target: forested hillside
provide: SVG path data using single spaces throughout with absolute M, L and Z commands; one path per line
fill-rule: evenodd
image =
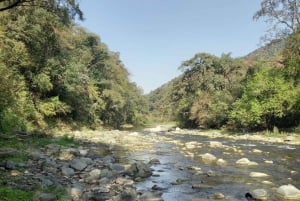
M 152 92 L 147 96 L 150 101 L 150 112 L 157 118 L 163 119 L 166 121 L 174 121 L 178 122 L 179 126 L 191 128 L 224 128 L 238 130 L 261 130 L 265 129 L 272 130 L 285 129 L 299 131 L 300 115 L 300 87 L 299 83 L 300 75 L 300 56 L 299 52 L 300 42 L 299 15 L 298 6 L 300 1 L 276 1 L 264 0 L 261 4 L 262 8 L 254 16 L 255 20 L 262 17 L 267 17 L 275 22 L 272 30 L 278 38 L 274 38 L 266 45 L 241 58 L 232 58 L 230 54 L 224 54 L 220 57 L 206 53 L 198 53 L 193 57 L 183 62 L 179 68 L 183 73 L 178 77 L 161 87 Z
M 0 24 L 0 132 L 29 131 L 36 129 L 44 129 L 59 125 L 85 126 L 91 128 L 102 126 L 118 128 L 124 124 L 138 124 L 143 123 L 144 115 L 147 111 L 146 101 L 139 87 L 129 80 L 129 74 L 119 57 L 118 53 L 110 51 L 97 35 L 88 32 L 82 27 L 75 24 L 73 19 L 77 16 L 82 20 L 82 14 L 75 1 L 52 1 L 45 5 L 42 1 L 17 1 L 21 4 L 11 4 L 7 1 L 1 2 Z

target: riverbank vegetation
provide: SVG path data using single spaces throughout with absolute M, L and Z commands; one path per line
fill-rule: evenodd
M 9 6 L 12 1 L 4 1 L 0 6 L 6 9 L 0 13 L 0 72 L 1 76 L 0 83 L 0 131 L 4 133 L 19 131 L 31 131 L 35 129 L 41 130 L 62 125 L 88 127 L 86 128 L 109 127 L 119 128 L 122 124 L 142 124 L 144 116 L 147 111 L 146 101 L 140 88 L 129 79 L 129 72 L 120 60 L 119 53 L 110 51 L 108 47 L 101 41 L 100 37 L 87 31 L 74 22 L 75 17 L 83 18 L 82 13 L 75 1 L 50 1 L 49 5 L 39 4 L 42 2 L 33 0 L 34 1 L 20 1 L 21 4 Z
M 152 92 L 147 96 L 150 101 L 150 112 L 158 118 L 163 119 L 174 120 L 178 122 L 180 126 L 191 128 L 222 128 L 247 131 L 283 129 L 291 131 L 298 131 L 300 120 L 300 89 L 299 80 L 300 76 L 299 71 L 300 61 L 299 48 L 300 44 L 299 13 L 298 9 L 300 1 L 274 1 L 266 0 L 261 3 L 262 8 L 254 16 L 255 19 L 266 17 L 273 22 L 271 30 L 273 34 L 269 39 L 267 45 L 242 58 L 232 58 L 230 54 L 224 54 L 219 57 L 206 53 L 198 53 L 193 57 L 183 62 L 179 68 L 183 71 L 182 75 L 178 77 L 161 87 Z M 280 24 L 285 26 L 278 26 Z
M 130 74 L 120 59 L 119 53 L 110 51 L 101 38 L 75 23 L 75 18 L 84 19 L 77 1 L 49 1 L 49 5 L 36 0 L 26 1 L 1 1 L 0 6 L 0 75 L 0 133 L 26 132 L 35 130 L 42 131 L 65 126 L 75 128 L 85 127 L 89 129 L 95 129 L 104 127 L 113 128 L 129 127 L 154 122 L 177 122 L 180 127 L 191 128 L 224 128 L 232 130 L 254 131 L 261 130 L 278 130 L 299 131 L 300 115 L 300 64 L 299 49 L 300 41 L 298 1 L 262 0 L 261 9 L 254 15 L 254 19 L 266 18 L 272 22 L 271 26 L 272 36 L 266 45 L 241 58 L 233 58 L 229 53 L 218 56 L 207 53 L 197 53 L 191 58 L 183 62 L 179 68 L 183 74 L 145 96 L 139 87 L 129 79 Z

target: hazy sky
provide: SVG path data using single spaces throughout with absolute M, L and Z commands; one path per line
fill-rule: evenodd
M 223 53 L 232 53 L 233 57 L 243 56 L 258 48 L 260 41 L 260 37 L 264 35 L 267 25 L 262 21 L 253 21 L 252 16 L 260 7 L 260 0 L 81 0 L 80 5 L 85 15 L 85 21 L 80 23 L 82 26 L 86 27 L 88 31 L 98 34 L 103 42 L 108 45 L 109 49 L 113 51 L 120 52 L 121 59 L 125 66 L 129 71 L 131 75 L 130 79 L 138 84 L 147 93 L 153 90 L 177 76 L 181 73 L 178 69 L 182 62 L 189 59 L 199 52 L 206 52 L 219 56 Z

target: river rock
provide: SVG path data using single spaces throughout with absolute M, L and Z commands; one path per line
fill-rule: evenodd
M 73 199 L 71 200 L 79 200 L 81 197 L 83 193 L 83 190 L 81 185 L 74 185 L 74 186 L 68 189 L 69 196 Z
M 76 170 L 80 171 L 84 170 L 87 166 L 87 164 L 85 160 L 79 159 L 73 159 L 70 164 L 70 168 L 71 167 Z
M 159 164 L 160 164 L 160 161 L 159 160 L 155 158 L 151 158 L 148 164 L 152 165 Z
M 188 149 L 195 149 L 197 147 L 198 143 L 196 141 L 193 141 L 185 143 L 185 147 Z
M 296 201 L 300 200 L 300 190 L 298 189 L 294 186 L 290 184 L 286 185 L 284 185 L 279 187 L 276 191 L 276 195 L 281 199 L 286 200 L 298 200 Z
M 221 142 L 215 141 L 211 141 L 210 143 L 210 147 L 215 148 L 223 148 L 223 144 Z
M 262 189 L 256 189 L 252 191 L 247 195 L 250 197 L 254 200 L 259 201 L 263 201 L 268 200 L 268 194 L 266 190 Z
M 137 199 L 137 194 L 135 189 L 130 188 L 125 190 L 114 200 L 117 201 L 136 201 Z
M 251 177 L 259 178 L 264 177 L 269 177 L 269 175 L 264 173 L 258 172 L 252 172 L 249 174 L 250 176 Z
M 149 166 L 148 167 L 145 163 L 141 162 L 138 162 L 131 164 L 130 168 L 128 170 L 129 175 L 130 175 L 136 178 L 137 177 L 145 178 L 150 176 L 152 175 L 152 171 Z
M 214 194 L 213 197 L 213 198 L 218 200 L 225 199 L 225 197 L 223 193 L 218 193 L 218 192 Z
M 217 160 L 216 156 L 212 155 L 214 154 L 207 153 L 202 155 L 201 156 L 203 161 L 209 163 L 211 163 Z
M 216 163 L 217 165 L 222 166 L 226 166 L 227 164 L 227 162 L 223 159 L 218 159 Z
M 44 157 L 42 153 L 40 151 L 34 150 L 30 152 L 28 156 L 31 160 L 36 161 L 37 161 L 42 158 Z
M 36 192 L 33 197 L 33 201 L 57 201 L 57 196 L 53 194 L 47 193 Z
M 101 172 L 101 178 L 108 178 L 108 179 L 113 177 L 114 176 L 112 171 L 108 169 L 102 169 Z
M 61 170 L 63 176 L 69 176 L 67 177 L 72 176 L 75 174 L 75 173 L 73 169 L 71 168 L 66 167 L 62 167 Z
M 258 163 L 251 161 L 247 158 L 243 158 L 238 160 L 237 159 L 236 164 L 240 165 L 244 165 L 247 166 L 245 165 L 249 166 L 254 165 L 258 165 Z

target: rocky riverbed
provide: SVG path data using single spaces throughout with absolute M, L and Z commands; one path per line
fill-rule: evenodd
M 69 133 L 70 143 L 64 144 L 58 142 L 63 136 L 57 135 L 42 147 L 27 147 L 23 150 L 11 148 L 1 148 L 0 153 L 0 185 L 16 189 L 34 192 L 32 199 L 36 201 L 67 200 L 100 201 L 109 200 L 113 201 L 130 200 L 150 201 L 161 200 L 169 201 L 214 200 L 300 200 L 299 181 L 300 165 L 297 137 L 291 136 L 283 139 L 267 138 L 254 142 L 250 135 L 231 137 L 225 136 L 217 132 L 207 133 L 177 129 L 169 132 L 168 129 L 155 128 L 137 132 L 123 131 L 77 131 Z M 25 156 L 23 161 L 13 160 L 20 155 Z

